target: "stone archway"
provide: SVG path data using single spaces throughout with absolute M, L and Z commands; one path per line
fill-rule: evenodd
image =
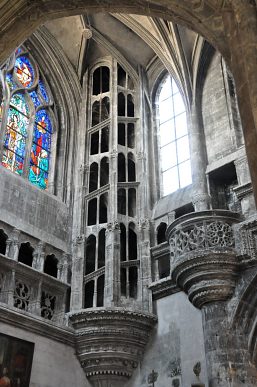
M 21 0 L 0 0 L 0 64 L 4 61 L 19 44 L 30 36 L 38 26 L 50 19 L 89 12 L 110 12 L 133 13 L 173 20 L 177 23 L 185 25 L 200 34 L 219 50 L 230 66 L 235 80 L 236 85 L 248 159 L 255 197 L 257 199 L 257 96 L 257 77 L 256 73 L 257 61 L 257 21 L 256 2 L 252 0 L 66 0 Z

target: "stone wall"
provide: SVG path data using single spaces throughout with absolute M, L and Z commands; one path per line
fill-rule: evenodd
M 221 62 L 221 58 L 220 54 L 215 54 L 209 67 L 203 89 L 202 102 L 202 112 L 205 136 L 206 140 L 207 156 L 208 164 L 219 159 L 235 150 L 235 134 L 230 125 L 228 111 L 228 104 L 226 94 L 224 76 L 223 72 L 224 70 Z
M 78 386 L 89 387 L 89 383 L 87 381 L 84 373 L 76 357 L 74 348 L 61 343 L 59 343 L 49 339 L 0 322 L 0 332 L 24 340 L 35 343 L 30 383 L 30 387 L 55 387 L 59 386 L 63 387 Z
M 136 371 L 132 380 L 128 383 L 128 387 L 149 387 L 148 376 L 153 370 L 158 373 L 156 384 L 159 387 L 173 386 L 172 381 L 179 378 L 180 383 L 180 387 L 188 387 L 195 383 L 202 383 L 207 385 L 207 381 L 204 346 L 201 312 L 191 305 L 183 291 L 158 300 L 157 299 L 155 306 L 158 317 L 158 324 L 146 349 L 143 361 Z M 193 368 L 197 362 L 201 362 L 201 369 L 200 380 L 194 375 Z
M 45 241 L 53 246 L 62 250 L 67 251 L 68 235 L 68 207 L 56 197 L 35 187 L 26 180 L 0 166 L 1 178 L 0 205 L 1 220 L 40 240 Z

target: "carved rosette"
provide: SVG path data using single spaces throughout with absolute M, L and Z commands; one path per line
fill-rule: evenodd
M 236 213 L 224 210 L 213 210 L 190 213 L 176 220 L 168 227 L 166 236 L 169 242 L 171 255 L 171 275 L 176 284 L 184 290 L 188 295 L 189 299 L 196 307 L 201 308 L 204 304 L 215 301 L 224 301 L 230 298 L 234 291 L 239 264 L 235 247 L 233 224 L 240 222 L 241 216 Z
M 150 333 L 157 320 L 154 315 L 141 312 L 134 312 L 120 308 L 99 308 L 92 310 L 86 310 L 70 315 L 70 321 L 75 330 L 76 344 L 77 355 L 84 370 L 87 377 L 94 386 L 122 386 L 131 376 L 138 363 L 142 358 L 145 346 L 148 341 Z

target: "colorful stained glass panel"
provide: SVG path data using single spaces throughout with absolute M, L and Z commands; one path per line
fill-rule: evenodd
M 18 47 L 15 51 L 15 55 L 19 55 L 22 51 L 21 47 Z
M 12 129 L 19 133 L 20 133 L 24 136 L 28 135 L 27 134 L 27 129 L 29 121 L 29 119 L 14 108 L 10 107 L 8 111 L 7 126 L 7 127 Z
M 44 129 L 51 133 L 52 133 L 52 124 L 49 116 L 46 110 L 42 109 L 42 110 L 37 111 L 36 115 L 35 120 L 38 126 L 40 126 Z
M 41 78 L 39 80 L 39 89 L 42 96 L 45 102 L 47 103 L 49 102 L 49 98 L 44 84 Z
M 15 73 L 19 81 L 25 88 L 30 87 L 33 85 L 35 76 L 34 77 L 34 72 L 32 64 L 26 56 L 21 56 L 16 59 L 15 64 Z
M 23 94 L 18 93 L 13 95 L 10 101 L 10 105 L 14 106 L 15 107 L 21 112 L 25 115 L 28 116 L 29 116 L 29 108 L 27 103 Z
M 5 135 L 4 144 L 5 148 L 6 148 L 12 151 L 22 158 L 24 158 L 25 152 L 25 137 L 24 137 L 19 133 L 15 131 L 11 128 L 7 128 L 6 134 Z
M 13 79 L 13 77 L 11 73 L 8 73 L 6 76 L 6 80 L 9 87 L 11 91 L 15 89 L 16 87 L 17 89 L 17 86 Z
M 29 177 L 29 181 L 37 186 L 42 189 L 46 189 L 47 188 L 48 180 L 49 158 L 49 154 L 47 151 L 40 147 L 35 144 L 33 144 L 31 154 Z
M 41 147 L 48 151 L 50 151 L 51 145 L 51 134 L 47 131 L 41 126 L 37 124 L 36 123 L 34 127 L 34 131 L 33 142 L 37 144 L 36 145 Z
M 4 167 L 20 175 L 22 174 L 23 170 L 23 158 L 22 158 L 8 149 L 4 149 L 3 153 L 2 164 Z
M 34 91 L 30 92 L 29 94 L 32 100 L 35 107 L 36 108 L 40 106 L 41 105 L 41 101 L 40 101 L 36 92 Z

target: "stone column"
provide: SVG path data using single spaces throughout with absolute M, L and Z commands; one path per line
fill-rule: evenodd
M 61 262 L 58 263 L 58 274 L 57 278 L 61 281 L 67 283 L 68 283 L 69 266 L 69 254 L 65 253 L 62 254 Z
M 227 37 L 230 49 L 230 65 L 235 82 L 237 93 L 240 113 L 244 135 L 246 152 L 253 186 L 253 190 L 256 203 L 257 199 L 257 151 L 257 82 L 256 68 L 257 46 L 257 20 L 256 5 L 253 1 L 239 0 L 232 0 L 231 5 L 234 12 L 223 12 L 223 22 Z
M 44 270 L 45 254 L 45 243 L 41 241 L 40 241 L 37 246 L 37 247 L 33 253 L 33 260 L 32 267 L 37 270 L 41 272 L 45 271 Z
M 149 286 L 152 281 L 151 274 L 151 267 L 150 244 L 150 224 L 148 219 L 141 219 L 139 226 L 140 226 L 139 244 L 140 254 L 139 259 L 140 257 L 140 265 L 141 280 L 139 283 L 141 282 L 142 296 L 142 309 L 146 312 L 152 312 L 152 301 L 151 294 L 149 290 Z
M 84 259 L 85 239 L 84 234 L 83 236 L 77 237 L 73 245 L 72 269 L 71 293 L 71 301 L 70 305 L 71 311 L 79 310 L 83 308 L 83 301 L 84 293 L 83 288 L 84 266 Z
M 189 127 L 190 149 L 191 158 L 192 178 L 192 183 L 193 191 L 192 200 L 195 210 L 195 211 L 199 211 L 206 210 L 210 209 L 210 197 L 208 193 L 206 174 L 205 175 L 207 162 L 205 139 L 203 127 L 201 120 L 201 114 L 200 110 L 195 102 L 193 102 L 191 108 L 191 121 Z
M 15 259 L 13 260 L 18 261 L 19 249 L 20 245 L 19 240 L 20 234 L 20 230 L 14 228 L 11 234 L 9 239 L 10 239 L 9 245 L 9 249 L 8 253 L 10 258 Z
M 117 221 L 110 223 L 108 223 L 106 233 L 106 253 L 105 276 L 104 301 L 104 306 L 110 307 L 111 306 L 117 306 L 120 297 L 120 252 L 119 254 L 120 246 L 120 230 L 119 223 Z

